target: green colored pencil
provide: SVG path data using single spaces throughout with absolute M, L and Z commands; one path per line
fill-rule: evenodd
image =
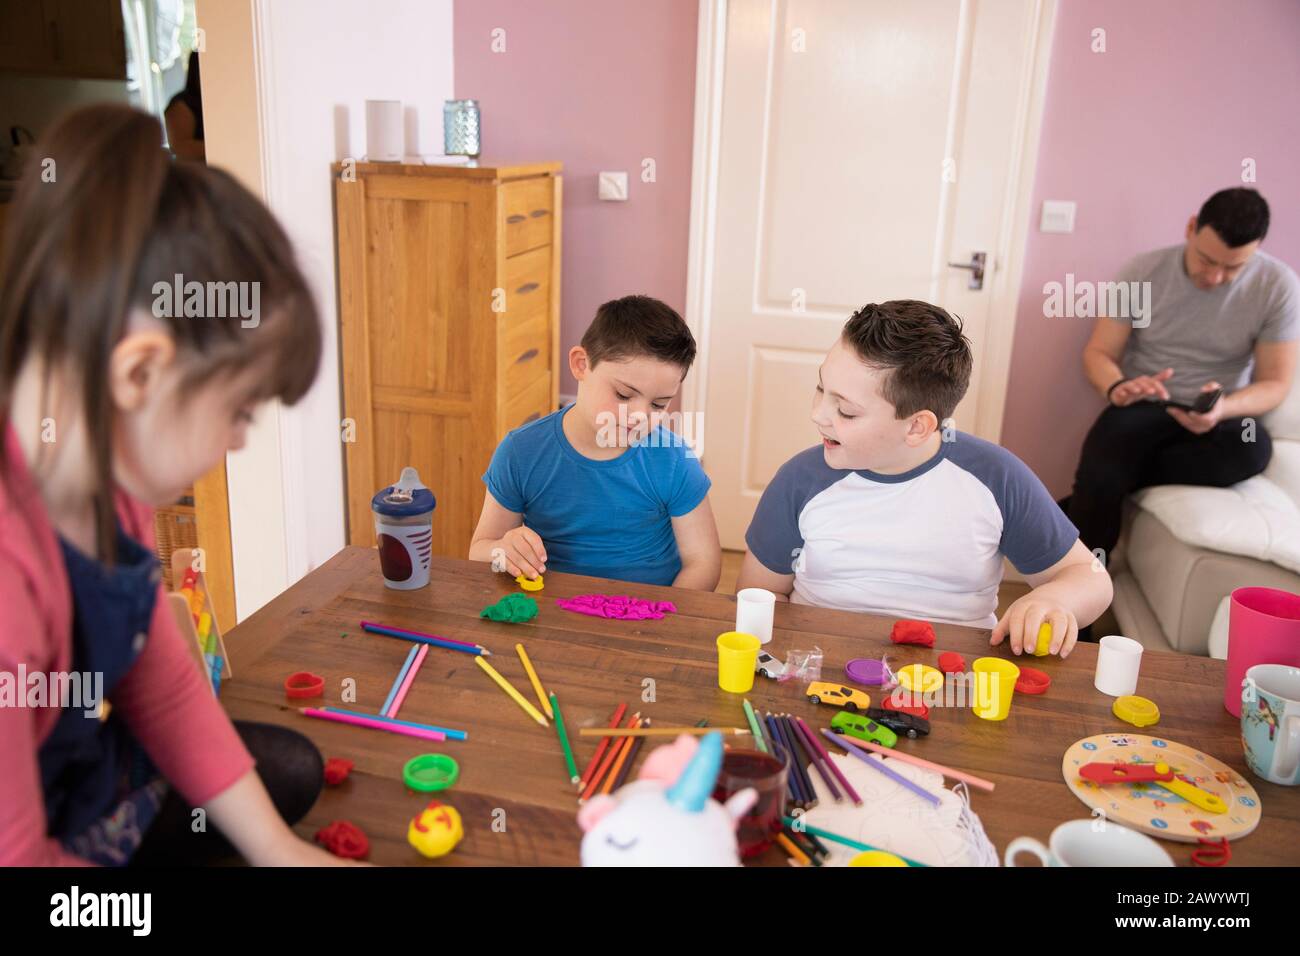
M 573 784 L 578 784 L 580 780 L 570 743 L 568 738 L 558 700 L 554 692 L 551 692 L 549 698 L 554 715 L 555 725 L 559 739 L 562 745 L 567 766 Z
M 902 856 L 891 851 L 884 850 L 812 825 L 802 821 L 796 823 L 795 819 L 789 816 L 783 816 L 784 822 L 797 832 L 804 832 L 862 851 L 875 851 L 889 853 L 900 858 L 911 867 L 927 867 L 927 865 Z
M 761 731 L 758 725 L 755 713 L 748 699 L 742 699 L 746 718 L 749 724 L 757 746 L 764 753 L 769 752 Z

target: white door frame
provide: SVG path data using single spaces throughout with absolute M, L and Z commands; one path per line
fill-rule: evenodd
M 989 272 L 990 318 L 985 336 L 984 369 L 977 396 L 977 417 L 972 430 L 995 441 L 1000 440 L 1016 321 L 1016 309 L 1024 268 L 1024 255 L 1031 224 L 1031 207 L 1057 0 L 1026 0 L 1032 4 L 1030 51 L 1015 108 L 1015 143 L 1000 233 L 990 258 L 993 265 Z M 683 385 L 682 408 L 685 413 L 705 413 L 716 223 L 726 38 L 729 0 L 699 0 L 693 157 L 687 291 L 685 319 L 698 343 L 694 371 Z

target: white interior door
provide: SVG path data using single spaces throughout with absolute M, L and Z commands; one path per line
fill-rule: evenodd
M 713 504 L 725 548 L 739 549 L 757 500 L 781 462 L 818 440 L 809 416 L 818 367 L 848 316 L 866 302 L 912 297 L 935 302 L 961 317 L 974 347 L 975 369 L 970 391 L 955 414 L 958 429 L 998 439 L 1019 269 L 1008 269 L 1022 237 L 1033 153 L 1052 7 L 1036 0 L 714 0 L 703 0 L 692 233 L 691 318 L 704 344 L 704 357 L 686 406 L 702 413 L 704 462 L 714 482 Z M 970 262 L 975 251 L 988 255 L 982 290 L 968 289 L 970 274 L 947 263 Z

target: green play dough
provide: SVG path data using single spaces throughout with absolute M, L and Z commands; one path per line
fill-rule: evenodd
M 531 620 L 538 615 L 538 604 L 534 599 L 524 594 L 513 593 L 504 597 L 495 603 L 486 607 L 481 611 L 480 616 L 494 621 L 510 623 L 523 623 Z

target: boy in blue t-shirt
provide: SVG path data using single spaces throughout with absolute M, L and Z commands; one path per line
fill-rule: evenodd
M 488 490 L 469 552 L 470 560 L 490 561 L 499 569 L 533 578 L 547 570 L 713 591 L 720 577 L 721 555 L 716 524 L 707 498 L 710 482 L 692 448 L 660 422 L 695 358 L 696 345 L 688 326 L 670 306 L 647 296 L 630 296 L 603 304 L 579 344 L 569 351 L 569 368 L 579 384 L 576 403 L 508 433 L 496 450 L 483 478 Z
M 1112 597 L 1112 583 L 1036 476 L 1009 450 L 946 426 L 968 386 L 973 360 L 960 324 L 941 308 L 912 299 L 867 305 L 852 316 L 820 368 L 811 417 L 823 441 L 786 461 L 763 493 L 746 536 L 748 548 L 736 586 L 771 589 L 782 600 L 904 618 L 915 618 L 993 628 L 992 645 L 1008 639 L 1013 653 L 1033 652 L 1041 622 L 1052 625 L 1051 653 L 1068 656 L 1080 631 L 1106 609 Z M 1004 555 L 1023 574 L 1033 590 L 1013 603 L 999 621 L 995 613 Z

